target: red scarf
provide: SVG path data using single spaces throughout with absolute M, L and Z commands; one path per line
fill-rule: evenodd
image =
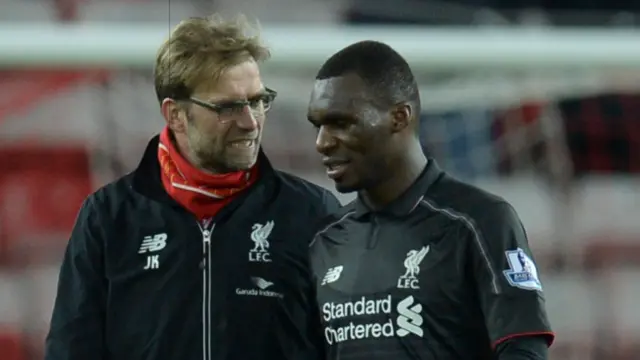
M 241 191 L 246 189 L 254 183 L 257 178 L 257 165 L 247 171 L 241 171 L 219 175 L 209 174 L 198 169 L 185 160 L 177 150 L 171 138 L 168 127 L 161 132 L 158 150 L 158 157 L 161 168 L 161 177 L 165 189 L 171 197 L 201 220 L 212 217 L 220 210 L 237 196 Z

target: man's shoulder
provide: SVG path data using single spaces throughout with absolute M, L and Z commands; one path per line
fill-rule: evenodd
M 111 235 L 123 230 L 123 224 L 131 221 L 131 217 L 129 212 L 123 210 L 124 207 L 135 208 L 131 204 L 132 193 L 130 176 L 126 175 L 102 186 L 87 196 L 78 212 L 76 219 L 76 223 L 73 232 L 80 234 L 86 232 L 93 234 L 101 239 L 99 243 L 109 241 L 112 239 Z M 72 241 L 90 241 L 91 237 L 72 235 Z
M 282 182 L 282 186 L 286 187 L 293 191 L 305 196 L 313 198 L 321 198 L 325 193 L 329 193 L 328 190 L 312 182 L 287 172 L 280 170 L 274 170 Z
M 133 173 L 129 173 L 100 187 L 87 197 L 87 202 L 91 204 L 91 208 L 105 216 L 105 215 L 115 217 L 115 212 L 125 204 L 129 204 L 136 199 L 141 195 L 136 195 L 132 187 L 132 183 Z
M 344 205 L 320 219 L 317 224 L 317 228 L 316 237 L 322 237 L 322 235 L 336 227 L 344 227 L 346 224 L 355 213 L 355 200 Z
M 325 188 L 305 179 L 287 172 L 276 170 L 276 171 L 281 183 L 281 187 L 284 187 L 287 191 L 287 196 L 291 196 L 291 201 L 299 202 L 302 201 L 319 210 L 324 215 L 329 214 L 339 209 L 340 203 L 332 192 Z
M 502 197 L 472 184 L 457 179 L 447 175 L 433 187 L 428 190 L 423 199 L 423 204 L 430 209 L 450 218 L 457 221 L 460 220 L 468 222 L 470 224 L 480 224 L 495 221 L 510 221 L 517 217 L 515 211 L 510 203 Z

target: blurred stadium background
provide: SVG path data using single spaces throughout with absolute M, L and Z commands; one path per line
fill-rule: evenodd
M 190 15 L 243 12 L 261 20 L 275 59 L 264 70 L 266 82 L 281 93 L 267 123 L 264 147 L 276 165 L 330 188 L 313 150 L 314 132 L 305 122 L 305 107 L 314 71 L 327 56 L 353 40 L 369 38 L 387 41 L 408 57 L 420 80 L 424 105 L 423 137 L 425 146 L 446 170 L 507 198 L 518 209 L 542 268 L 549 313 L 558 337 L 552 353 L 553 360 L 640 360 L 640 135 L 640 2 L 615 0 L 205 0 L 0 0 L 0 271 L 0 360 L 42 359 L 42 342 L 48 326 L 60 258 L 80 203 L 90 191 L 134 168 L 147 141 L 163 124 L 154 96 L 150 74 L 155 50 L 174 23 Z

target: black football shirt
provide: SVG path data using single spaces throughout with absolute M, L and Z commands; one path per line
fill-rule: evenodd
M 315 277 L 316 293 L 329 360 L 365 359 L 370 360 L 492 360 L 494 346 L 508 339 L 528 335 L 545 336 L 550 344 L 554 337 L 546 315 L 542 286 L 524 229 L 515 211 L 505 200 L 452 178 L 439 169 L 435 161 L 430 160 L 425 170 L 412 186 L 398 199 L 381 211 L 373 212 L 357 199 L 327 221 L 311 246 L 311 259 Z

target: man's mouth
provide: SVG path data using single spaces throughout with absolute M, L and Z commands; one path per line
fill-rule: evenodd
M 254 147 L 256 143 L 256 140 L 236 140 L 238 141 L 233 141 L 229 143 L 229 146 L 233 148 L 240 149 L 248 149 Z
M 349 165 L 349 161 L 345 160 L 331 159 L 322 160 L 324 165 L 325 165 L 328 177 L 334 179 L 336 179 L 344 175 L 345 171 L 347 170 Z

